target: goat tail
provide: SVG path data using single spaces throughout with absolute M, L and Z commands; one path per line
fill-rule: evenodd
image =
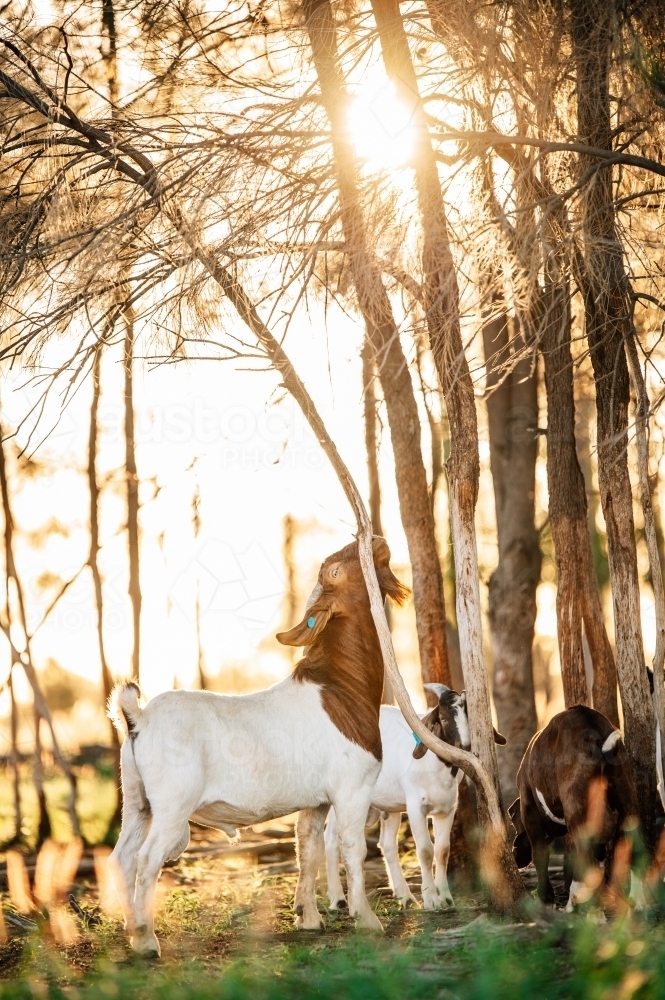
M 139 699 L 141 695 L 140 689 L 137 683 L 133 681 L 127 681 L 116 685 L 109 699 L 108 714 L 116 729 L 126 737 L 134 739 L 143 727 L 144 712 L 139 703 Z
M 607 760 L 612 759 L 616 756 L 618 749 L 618 744 L 622 744 L 623 736 L 620 730 L 613 730 L 603 743 L 601 749 L 602 756 Z

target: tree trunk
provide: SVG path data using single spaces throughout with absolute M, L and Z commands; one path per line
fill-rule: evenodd
M 381 495 L 378 459 L 378 445 L 376 432 L 377 422 L 377 401 L 374 387 L 375 369 L 372 361 L 373 353 L 370 339 L 366 336 L 361 353 L 363 386 L 363 401 L 365 440 L 368 474 L 369 498 L 369 511 L 374 535 L 384 536 L 381 518 Z M 389 679 L 385 676 L 382 697 L 382 704 L 394 705 L 394 696 Z M 388 626 L 392 631 L 391 608 L 388 599 L 384 604 Z
M 35 729 L 33 771 L 33 782 L 37 796 L 38 804 L 38 819 L 36 843 L 37 851 L 51 835 L 52 829 L 47 807 L 44 785 L 44 777 L 43 754 L 40 729 L 41 725 L 41 717 L 35 702 L 33 706 L 33 716 Z
M 653 507 L 649 474 L 648 427 L 649 403 L 645 381 L 639 362 L 635 341 L 635 331 L 633 327 L 632 335 L 626 342 L 626 346 L 635 399 L 637 452 L 641 503 L 644 521 L 644 532 L 649 557 L 650 575 L 654 601 L 656 632 L 656 643 L 653 661 L 654 703 L 655 713 L 661 734 L 665 732 L 665 693 L 664 682 L 665 646 L 665 589 Z M 663 752 L 663 740 L 661 737 L 661 765 L 665 759 Z
M 653 848 L 654 835 L 655 761 L 655 719 L 644 662 L 640 613 L 640 600 L 632 503 L 632 493 L 627 460 L 627 438 L 629 383 L 623 336 L 631 336 L 629 290 L 623 264 L 623 253 L 615 225 L 611 169 L 580 154 L 581 173 L 588 178 L 582 201 L 582 229 L 584 241 L 583 292 L 586 328 L 596 388 L 598 466 L 601 501 L 607 528 L 608 554 L 613 597 L 617 669 L 625 723 L 627 750 L 633 767 L 644 837 L 649 849 Z M 577 70 L 578 133 L 581 142 L 610 151 L 612 147 L 609 87 L 609 65 L 614 4 L 608 0 L 571 0 L 573 49 Z
M 378 446 L 376 430 L 377 422 L 377 402 L 374 384 L 375 373 L 371 340 L 366 336 L 361 353 L 362 365 L 363 391 L 363 405 L 365 441 L 368 475 L 369 497 L 369 510 L 373 533 L 383 537 L 383 531 L 381 517 L 381 496 L 378 461 Z
M 139 573 L 139 537 L 138 514 L 139 510 L 138 479 L 135 452 L 134 426 L 133 383 L 133 354 L 134 340 L 133 317 L 125 312 L 124 369 L 125 420 L 125 465 L 127 505 L 127 521 L 129 568 L 129 584 L 128 591 L 132 608 L 133 634 L 132 663 L 132 679 L 140 681 L 140 621 L 142 598 Z
M 593 706 L 618 727 L 616 667 L 604 622 L 590 539 L 585 481 L 578 458 L 575 437 L 575 408 L 573 386 L 573 361 L 571 351 L 571 322 L 568 281 L 562 260 L 554 258 L 547 261 L 542 313 L 544 317 L 541 345 L 544 361 L 548 412 L 547 435 L 547 465 L 550 523 L 554 546 L 558 580 L 557 601 L 557 629 L 565 705 L 591 704 L 584 665 L 582 627 L 586 635 L 593 666 Z M 560 234 L 550 231 L 549 244 L 558 245 Z
M 446 637 L 446 623 L 441 572 L 436 549 L 434 528 L 421 449 L 419 416 L 409 370 L 380 271 L 369 250 L 355 167 L 355 156 L 345 123 L 348 99 L 337 61 L 336 31 L 329 0 L 305 0 L 303 8 L 323 102 L 331 125 L 331 137 L 345 242 L 358 300 L 382 383 L 394 456 L 401 518 L 407 540 L 413 575 L 413 588 L 422 675 L 425 681 L 450 684 Z
M 457 621 L 468 702 L 472 751 L 481 761 L 493 784 L 497 802 L 502 803 L 491 716 L 489 686 L 484 662 L 475 523 L 475 511 L 479 482 L 479 466 L 477 420 L 472 382 L 460 332 L 457 280 L 450 248 L 445 210 L 436 162 L 423 109 L 419 99 L 418 84 L 397 0 L 373 0 L 372 4 L 387 72 L 397 91 L 410 106 L 418 98 L 412 120 L 418 132 L 414 164 L 420 216 L 424 239 L 423 258 L 423 301 L 431 348 L 445 399 L 450 426 L 451 453 L 447 465 L 450 488 L 451 517 L 457 579 Z M 516 899 L 523 891 L 522 881 L 504 837 L 493 856 L 508 894 Z M 487 825 L 486 800 L 479 795 L 478 812 L 482 827 Z M 484 870 L 485 879 L 497 876 Z M 481 851 L 481 866 L 486 859 Z
M 10 720 L 11 734 L 11 752 L 10 756 L 13 774 L 13 788 L 15 821 L 14 834 L 9 843 L 16 843 L 22 840 L 22 816 L 20 796 L 20 767 L 18 747 L 18 709 L 14 690 L 13 671 L 15 665 L 12 661 L 8 679 L 8 683 L 11 705 L 11 716 Z
M 520 761 L 537 726 L 533 678 L 532 651 L 536 613 L 536 591 L 540 577 L 541 555 L 535 521 L 535 472 L 537 456 L 538 405 L 537 400 L 537 371 L 531 371 L 531 359 L 523 357 L 516 362 L 510 355 L 507 315 L 501 314 L 483 326 L 484 353 L 487 371 L 487 404 L 491 468 L 494 490 L 499 557 L 499 563 L 489 580 L 489 613 L 493 652 L 493 691 L 499 729 L 508 742 L 499 756 L 499 769 L 504 802 L 510 803 L 518 796 L 515 780 Z
M 102 0 L 102 37 L 106 42 L 106 47 L 102 46 L 102 57 L 106 66 L 107 83 L 112 114 L 114 114 L 118 100 L 117 55 L 117 40 L 115 20 L 115 13 L 113 0 Z
M 36 716 L 44 719 L 50 730 L 55 760 L 62 770 L 70 785 L 67 807 L 75 837 L 81 837 L 80 828 L 76 810 L 76 799 L 77 791 L 76 780 L 69 764 L 61 752 L 53 724 L 51 713 L 40 686 L 37 674 L 32 661 L 30 641 L 22 585 L 15 565 L 13 539 L 14 525 L 10 499 L 4 450 L 2 427 L 0 424 L 0 494 L 4 516 L 5 567 L 7 578 L 7 613 L 8 617 L 5 635 L 9 643 L 12 662 L 21 664 L 32 689 Z M 12 642 L 8 580 L 14 580 L 19 617 L 19 622 L 24 637 L 25 649 L 21 655 Z M 38 733 L 36 736 L 35 756 L 42 753 Z M 49 816 L 40 815 L 39 826 L 45 828 Z M 45 801 L 37 791 L 41 807 L 45 807 Z
M 113 680 L 106 657 L 103 628 L 103 600 L 102 581 L 98 563 L 99 543 L 99 490 L 96 473 L 96 466 L 98 431 L 98 412 L 100 397 L 100 375 L 102 346 L 96 350 L 92 372 L 92 397 L 91 401 L 87 468 L 90 506 L 90 545 L 88 563 L 92 574 L 97 620 L 97 636 L 104 704 L 108 705 L 113 689 Z M 120 778 L 120 748 L 119 737 L 115 726 L 110 725 L 114 783 L 116 790 L 116 806 L 104 838 L 104 842 L 115 842 L 121 823 L 122 796 Z

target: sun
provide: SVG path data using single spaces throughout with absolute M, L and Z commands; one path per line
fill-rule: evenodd
M 415 146 L 416 134 L 414 119 L 417 103 L 416 95 L 411 105 L 397 94 L 391 82 L 387 81 L 382 84 L 355 96 L 348 110 L 348 127 L 358 156 L 374 169 L 398 168 L 408 166 L 412 160 Z

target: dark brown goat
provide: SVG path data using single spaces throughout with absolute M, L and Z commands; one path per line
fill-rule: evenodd
M 517 775 L 518 797 L 508 810 L 517 834 L 513 846 L 513 854 L 519 868 L 524 868 L 533 860 L 538 875 L 538 896 L 545 903 L 554 904 L 554 894 L 548 871 L 550 844 L 557 837 L 567 834 L 564 868 L 569 897 L 567 909 L 589 897 L 584 880 L 594 857 L 605 860 L 605 880 L 609 879 L 615 847 L 624 830 L 637 816 L 636 793 L 622 736 L 602 714 L 585 706 L 576 706 L 556 715 L 547 726 L 533 737 L 525 753 Z M 635 878 L 631 880 L 631 894 L 636 904 L 641 903 L 641 886 Z

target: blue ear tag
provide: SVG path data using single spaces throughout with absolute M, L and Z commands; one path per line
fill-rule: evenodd
M 312 616 L 308 618 L 307 623 L 307 627 L 311 629 L 315 626 L 316 622 L 316 620 L 314 616 Z
M 412 732 L 412 735 L 417 746 L 422 745 L 422 741 L 416 734 Z

